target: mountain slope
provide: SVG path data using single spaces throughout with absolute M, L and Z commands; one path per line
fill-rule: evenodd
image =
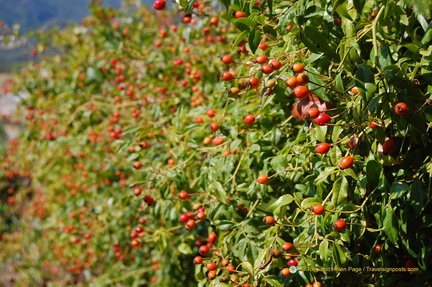
M 22 33 L 27 30 L 41 27 L 48 24 L 54 24 L 63 25 L 71 21 L 78 22 L 89 13 L 88 6 L 91 0 L 64 0 L 60 1 L 56 0 L 0 0 L 0 21 L 2 21 L 9 25 L 17 23 L 20 24 Z M 122 0 L 104 0 L 104 4 L 116 7 L 119 7 Z

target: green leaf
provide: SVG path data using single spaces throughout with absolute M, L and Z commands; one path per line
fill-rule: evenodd
M 272 210 L 274 214 L 279 212 L 277 211 L 283 206 L 290 204 L 294 199 L 295 198 L 291 195 L 289 194 L 285 194 L 280 197 L 270 206 L 270 210 Z
M 333 257 L 334 261 L 337 266 L 341 266 L 341 265 L 345 264 L 346 260 L 345 252 L 343 251 L 341 246 L 336 242 L 335 242 L 333 246 Z
M 339 126 L 337 125 L 333 127 L 332 135 L 331 139 L 332 137 L 332 142 L 336 143 L 337 142 L 340 140 L 339 137 L 343 130 L 342 126 Z
M 368 67 L 364 66 L 359 66 L 357 71 L 355 75 L 355 79 L 356 85 L 363 96 L 365 102 L 369 102 L 372 98 L 374 94 L 377 89 L 377 87 L 375 83 L 375 77 L 373 73 Z
M 390 198 L 394 199 L 399 198 L 405 194 L 407 193 L 405 192 L 410 190 L 410 188 L 406 183 L 398 182 L 394 182 L 391 187 L 390 192 Z
M 341 177 L 336 180 L 333 185 L 332 192 L 332 202 L 333 206 L 337 207 L 338 206 L 345 200 L 348 194 L 348 182 L 346 178 L 347 177 Z
M 170 189 L 168 184 L 166 183 L 165 183 L 160 187 L 159 191 L 162 198 L 166 198 L 168 197 L 170 193 Z
M 252 276 L 254 276 L 254 271 L 253 267 L 251 263 L 247 261 L 241 263 L 242 267 L 243 270 Z
M 320 142 L 326 142 L 327 126 L 316 126 L 313 133 L 316 139 Z
M 269 9 L 270 15 L 270 16 L 274 13 L 273 6 L 273 0 L 267 0 L 266 3 L 267 1 L 267 5 Z
M 319 246 L 319 252 L 321 260 L 325 261 L 323 262 L 327 261 L 328 257 L 328 247 L 329 243 L 327 239 L 323 239 Z
M 133 134 L 142 128 L 139 126 L 129 126 L 131 127 L 127 127 L 126 130 L 125 128 L 122 134 L 124 135 L 127 134 Z
M 191 247 L 187 244 L 184 242 L 183 242 L 179 244 L 177 248 L 180 253 L 185 254 L 191 254 L 193 253 Z
M 268 283 L 271 285 L 269 286 L 277 287 L 281 287 L 285 286 L 281 283 L 279 278 L 275 275 L 271 275 L 269 276 L 265 276 L 263 280 Z
M 220 202 L 210 211 L 209 218 L 212 220 L 229 219 L 231 218 L 226 216 L 230 216 L 230 212 L 228 210 L 226 205 Z
M 248 39 L 248 43 L 252 53 L 255 53 L 261 41 L 261 33 L 259 29 L 252 31 L 250 31 Z
M 318 197 L 310 197 L 305 199 L 304 199 L 301 204 L 301 207 L 305 209 L 309 208 L 317 204 L 320 204 L 322 201 L 322 199 Z
M 236 46 L 243 40 L 248 36 L 249 32 L 249 31 L 246 30 L 244 31 L 238 35 L 233 43 L 233 46 Z
M 357 1 L 353 1 L 354 6 L 358 13 L 359 14 L 361 14 L 365 5 L 365 0 L 355 0 Z
M 229 0 L 221 0 L 222 4 L 224 5 L 227 10 L 228 10 L 231 3 L 231 1 Z
M 339 15 L 349 19 L 352 20 L 350 15 L 348 13 L 347 5 L 348 1 L 344 0 L 334 0 L 333 3 L 333 10 Z
M 92 67 L 88 67 L 86 73 L 87 71 L 87 80 L 90 82 L 102 82 L 102 77 L 99 71 L 95 69 Z
M 335 49 L 329 48 L 327 36 L 320 30 L 310 26 L 306 26 L 300 33 L 300 37 L 302 41 L 312 53 L 325 53 L 331 57 L 331 58 L 338 59 L 338 55 L 336 54 Z
M 323 183 L 327 178 L 330 175 L 337 172 L 338 171 L 337 169 L 339 168 L 335 167 L 326 167 L 321 173 L 320 172 L 318 176 L 315 180 L 314 183 L 317 185 L 319 185 Z
M 406 0 L 402 1 L 405 2 L 408 6 L 413 8 L 415 12 L 419 14 L 424 16 L 427 19 L 431 19 L 432 15 L 432 5 L 430 0 Z
M 341 74 L 337 74 L 339 75 L 336 75 L 335 84 L 336 89 L 342 91 L 346 90 L 345 89 L 345 86 L 344 86 Z
M 378 186 L 380 176 L 381 176 L 382 171 L 382 167 L 381 163 L 375 160 L 369 160 L 366 165 L 366 178 L 369 185 L 374 188 Z
M 385 210 L 384 218 L 383 223 L 383 230 L 384 232 L 393 244 L 398 248 L 398 244 L 397 244 L 399 236 L 399 227 L 398 220 L 391 206 L 388 206 Z
M 196 0 L 188 1 L 184 0 L 180 0 L 180 6 L 185 7 L 185 12 L 189 13 L 190 12 L 191 12 L 193 8 L 193 4 L 197 1 Z
M 254 264 L 254 270 L 257 269 L 259 269 L 260 266 L 262 266 L 262 262 L 265 262 L 266 258 L 269 254 L 269 250 L 267 249 L 261 249 L 258 256 L 256 258 Z M 268 242 L 268 245 L 272 244 L 274 240 L 274 237 L 271 237 L 267 238 L 265 244 L 267 245 Z
M 353 179 L 358 180 L 358 177 L 354 170 L 351 168 L 346 168 L 348 169 L 343 169 L 343 173 L 348 176 L 351 176 Z
M 389 66 L 393 65 L 393 61 L 394 62 L 391 56 L 391 52 L 389 47 L 385 45 L 381 46 L 380 45 L 378 52 L 379 55 L 378 60 L 380 65 L 382 69 L 384 69 Z
M 240 18 L 233 21 L 234 26 L 235 26 L 242 31 L 251 31 L 255 29 L 256 27 L 256 22 L 252 20 L 249 18 Z
M 216 223 L 216 227 L 220 230 L 230 230 L 234 228 L 236 224 L 231 221 L 226 220 L 222 220 L 224 221 L 214 222 Z
M 226 198 L 227 197 L 225 189 L 221 183 L 219 182 L 213 182 L 211 185 L 211 186 L 215 192 L 215 196 L 222 202 L 226 204 L 227 203 Z
M 420 214 L 423 210 L 424 209 L 427 202 L 427 199 L 428 193 L 424 186 L 424 184 L 419 180 L 415 180 L 411 186 L 411 191 L 410 198 L 412 203 L 411 204 L 417 214 Z

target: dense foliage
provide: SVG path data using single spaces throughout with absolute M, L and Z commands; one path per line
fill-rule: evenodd
M 412 286 L 432 284 L 431 270 L 432 100 L 432 33 L 429 1 L 290 1 L 183 1 L 171 6 L 156 0 L 153 11 L 132 1 L 118 11 L 92 3 L 92 14 L 81 25 L 40 35 L 37 50 L 43 59 L 23 70 L 16 80 L 15 92 L 25 93 L 21 113 L 25 127 L 19 140 L 11 142 L 2 162 L 2 237 L 0 282 L 5 285 L 172 286 L 315 286 Z

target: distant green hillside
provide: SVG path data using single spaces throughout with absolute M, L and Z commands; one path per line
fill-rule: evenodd
M 71 21 L 78 22 L 89 13 L 88 6 L 91 0 L 12 0 L 0 0 L 0 21 L 2 21 L 9 25 L 16 23 L 21 24 L 21 32 L 31 29 L 39 28 L 51 24 L 62 26 Z M 119 7 L 122 0 L 104 0 L 104 4 L 116 7 Z

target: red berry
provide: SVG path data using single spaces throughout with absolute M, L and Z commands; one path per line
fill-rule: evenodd
M 196 264 L 201 264 L 203 262 L 203 258 L 201 256 L 197 256 L 193 259 L 193 263 Z
M 142 188 L 140 187 L 136 187 L 133 192 L 134 194 L 138 196 L 139 194 L 140 196 L 142 192 Z
M 223 144 L 224 142 L 224 138 L 220 137 L 215 137 L 212 141 L 213 145 L 217 146 Z
M 359 91 L 357 87 L 355 86 L 351 88 L 351 92 L 356 95 L 359 94 Z
M 303 85 L 308 83 L 309 81 L 309 77 L 304 73 L 299 73 L 296 77 L 298 83 Z
M 397 115 L 403 115 L 407 113 L 408 109 L 407 105 L 405 103 L 401 102 L 397 103 L 394 107 L 394 110 Z
M 272 249 L 270 253 L 273 258 L 278 258 L 282 256 L 282 255 L 281 251 L 277 249 Z
M 207 245 L 203 245 L 199 247 L 199 253 L 203 256 L 205 256 L 209 254 L 210 250 L 208 246 Z
M 266 64 L 261 67 L 261 71 L 266 74 L 271 74 L 274 70 L 274 69 L 271 64 Z
M 307 112 L 307 116 L 312 119 L 314 119 L 318 117 L 320 113 L 321 112 L 317 109 L 319 108 L 310 108 Z
M 208 240 L 211 242 L 215 242 L 217 239 L 217 234 L 214 232 L 210 233 L 208 236 Z
M 265 184 L 267 183 L 269 179 L 267 175 L 259 175 L 257 179 L 257 182 L 261 184 Z
M 415 268 L 417 266 L 414 260 L 410 259 L 407 259 L 405 263 L 405 268 L 408 269 Z
M 183 200 L 185 200 L 189 198 L 189 194 L 185 191 L 181 191 L 179 194 L 179 198 Z
M 215 278 L 217 275 L 216 271 L 214 270 L 209 270 L 207 274 L 207 278 L 211 280 Z
M 377 244 L 374 249 L 375 253 L 377 253 L 377 255 L 380 251 L 382 247 L 382 244 Z
M 295 63 L 294 65 L 293 63 L 291 70 L 292 68 L 293 72 L 297 73 L 301 73 L 303 72 L 305 68 L 303 64 L 299 63 Z
M 264 51 L 265 50 L 269 47 L 268 46 L 266 43 L 262 42 L 261 42 L 258 47 L 259 48 Z
M 205 208 L 203 207 L 199 207 L 201 208 L 198 208 L 197 212 L 199 212 L 197 213 L 201 212 L 205 213 Z
M 374 123 L 370 123 L 369 126 L 371 129 L 376 129 L 377 127 L 378 126 Z
M 192 17 L 190 16 L 184 16 L 182 20 L 183 23 L 187 24 L 191 22 L 192 21 Z
M 235 18 L 242 18 L 246 17 L 246 14 L 242 11 L 235 11 L 234 14 Z
M 288 266 L 298 266 L 298 261 L 294 259 L 292 259 L 288 261 Z
M 321 204 L 318 204 L 316 205 L 311 208 L 312 212 L 313 212 L 318 215 L 320 215 L 324 213 L 325 211 L 324 205 L 323 207 Z
M 210 270 L 215 270 L 219 267 L 215 264 L 217 263 L 212 262 L 208 262 L 206 265 L 206 268 Z
M 198 212 L 196 216 L 197 219 L 201 220 L 205 219 L 206 216 L 204 212 Z
M 221 76 L 224 81 L 230 81 L 234 79 L 234 75 L 231 73 L 227 71 L 224 71 Z
M 210 124 L 210 130 L 213 131 L 217 131 L 219 128 L 219 124 L 215 122 L 214 122 Z
M 287 242 L 283 244 L 282 249 L 287 252 L 288 251 L 292 250 L 294 247 L 294 245 L 292 243 L 288 242 Z
M 147 219 L 143 217 L 141 217 L 137 220 L 141 223 L 146 223 L 147 221 Z
M 260 55 L 256 58 L 256 62 L 260 64 L 262 64 L 267 63 L 269 59 L 268 58 L 266 55 Z
M 328 114 L 324 113 L 320 113 L 317 118 L 314 119 L 314 122 L 319 125 L 325 125 L 329 123 L 331 119 L 331 118 Z
M 158 10 L 162 10 L 165 9 L 166 5 L 166 1 L 164 0 L 155 0 L 153 4 L 154 9 Z
M 47 139 L 51 141 L 56 139 L 55 138 L 54 134 L 50 132 L 46 132 L 45 136 L 46 138 Z
M 359 145 L 360 141 L 357 137 L 353 136 L 352 136 L 349 141 L 349 146 L 352 150 L 353 149 Z
M 290 77 L 286 82 L 286 84 L 288 87 L 295 88 L 298 84 L 297 78 L 295 77 Z
M 207 109 L 206 115 L 211 118 L 215 116 L 216 115 L 216 111 L 213 109 L 209 109 L 208 111 Z
M 383 153 L 387 155 L 387 154 L 391 154 L 395 149 L 395 144 L 393 139 L 389 139 L 385 141 L 382 146 Z
M 189 219 L 186 224 L 185 227 L 188 231 L 189 230 L 193 229 L 196 225 L 196 221 L 192 219 Z
M 248 81 L 248 82 L 251 87 L 255 87 L 259 85 L 260 80 L 259 79 L 255 77 L 251 77 Z
M 144 201 L 148 206 L 152 206 L 156 203 L 155 202 L 154 198 L 149 195 L 145 195 L 143 199 Z
M 142 163 L 138 161 L 135 161 L 133 165 L 134 168 L 136 169 L 140 169 L 142 167 Z
M 337 220 L 333 225 L 334 228 L 338 230 L 342 230 L 346 227 L 346 223 L 345 221 L 340 219 L 341 220 Z
M 225 55 L 223 56 L 222 56 L 221 60 L 224 64 L 228 65 L 232 63 L 233 62 L 233 58 L 229 55 Z
M 294 88 L 293 93 L 296 98 L 302 99 L 306 97 L 310 94 L 310 90 L 305 86 L 304 86 L 301 85 Z
M 255 120 L 255 116 L 251 114 L 249 114 L 245 116 L 243 120 L 244 123 L 250 125 L 252 125 L 253 124 Z
M 273 69 L 275 70 L 279 70 L 282 66 L 281 62 L 278 60 L 272 60 L 270 63 Z
M 184 213 L 180 215 L 179 221 L 183 223 L 187 223 L 190 218 L 188 214 L 186 213 Z
M 234 265 L 230 263 L 231 264 L 228 264 L 226 268 L 228 272 L 228 273 L 232 273 L 236 270 Z
M 290 268 L 283 268 L 281 271 L 281 275 L 284 276 L 289 276 L 291 273 L 289 269 Z
M 347 156 L 342 158 L 339 164 L 339 167 L 342 169 L 344 169 L 352 167 L 352 166 L 354 162 L 354 158 L 351 156 Z
M 263 218 L 263 222 L 268 225 L 272 226 L 275 225 L 276 222 L 273 216 L 266 216 Z
M 326 154 L 329 150 L 331 146 L 327 143 L 321 143 L 319 144 L 318 144 L 315 150 L 317 153 L 322 154 Z

